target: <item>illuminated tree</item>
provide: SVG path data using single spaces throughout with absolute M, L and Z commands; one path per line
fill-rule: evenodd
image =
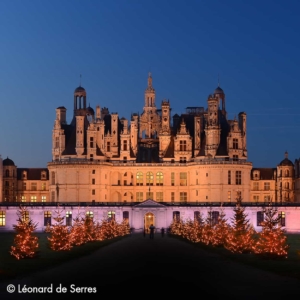
M 230 228 L 230 227 L 228 223 L 226 218 L 225 220 L 225 214 L 223 209 L 222 207 L 219 215 L 217 224 L 215 225 L 212 240 L 212 245 L 217 247 L 224 246 L 226 243 Z
M 182 219 L 174 217 L 172 222 L 170 226 L 170 233 L 175 235 L 179 235 L 181 236 L 183 232 L 183 224 L 184 226 Z
M 18 217 L 17 224 L 12 226 L 16 230 L 16 235 L 14 239 L 14 246 L 11 246 L 10 254 L 18 259 L 29 258 L 36 256 L 38 247 L 38 238 L 32 234 L 37 227 L 37 223 L 34 223 L 30 217 L 27 208 L 21 206 L 17 213 Z
M 78 214 L 73 220 L 73 224 L 70 229 L 70 240 L 71 244 L 77 246 L 81 245 L 85 243 L 83 223 L 83 219 L 79 213 Z
M 52 250 L 57 251 L 69 250 L 73 247 L 72 246 L 69 230 L 68 226 L 64 225 L 63 224 L 64 218 L 62 215 L 62 211 L 60 210 L 55 211 L 56 215 L 53 219 L 57 222 L 52 226 L 51 226 L 49 230 L 50 234 L 50 237 L 47 237 L 49 241 L 49 245 Z
M 194 223 L 195 222 L 190 219 L 189 219 L 184 222 L 183 221 L 182 232 L 182 237 L 192 242 L 196 242 L 197 241 L 197 237 L 194 224 Z
M 264 215 L 264 220 L 262 223 L 262 231 L 258 233 L 258 238 L 257 242 L 255 246 L 255 254 L 256 254 L 265 258 L 269 258 L 273 259 L 278 258 L 287 258 L 289 246 L 287 243 L 287 238 L 283 229 L 281 225 L 281 217 L 278 213 L 276 209 L 270 205 L 263 209 Z
M 229 230 L 228 237 L 225 247 L 232 252 L 237 253 L 248 253 L 253 252 L 253 248 L 255 244 L 254 236 L 255 232 L 253 226 L 249 223 L 249 219 L 247 219 L 247 216 L 244 211 L 246 209 L 241 204 L 242 200 L 239 194 L 236 200 L 237 201 L 236 206 L 234 209 L 235 216 L 232 219 L 232 225 Z
M 95 241 L 97 238 L 97 228 L 95 223 L 93 217 L 87 214 L 86 214 L 82 221 L 83 221 L 83 229 L 84 241 L 86 242 Z
M 212 215 L 212 207 L 210 207 L 207 213 L 207 216 L 204 222 L 202 236 L 201 242 L 202 242 L 207 245 L 212 244 L 212 242 L 214 231 L 214 227 Z

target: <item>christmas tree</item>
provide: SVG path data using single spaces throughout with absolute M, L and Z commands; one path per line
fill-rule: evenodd
M 287 238 L 282 227 L 280 223 L 281 219 L 281 216 L 278 216 L 277 210 L 273 207 L 272 207 L 270 202 L 269 207 L 263 208 L 264 216 L 264 220 L 262 223 L 262 231 L 258 233 L 258 238 L 257 242 L 255 246 L 255 254 L 256 254 L 265 258 L 277 259 L 282 258 L 287 258 L 288 251 L 289 247 L 287 243 Z
M 73 219 L 73 224 L 70 229 L 70 241 L 72 245 L 78 246 L 84 244 L 85 242 L 83 222 L 83 219 L 79 212 L 78 211 L 78 215 Z
M 57 210 L 56 213 L 55 211 L 56 215 L 53 219 L 57 222 L 52 226 L 49 228 L 50 237 L 48 237 L 49 243 L 50 248 L 55 251 L 71 250 L 72 246 L 69 230 L 67 225 L 63 225 L 64 218 L 62 215 L 63 211 L 61 210 Z
M 242 197 L 238 194 L 236 206 L 234 209 L 235 216 L 232 219 L 232 225 L 230 228 L 227 241 L 225 247 L 232 252 L 237 253 L 248 253 L 253 252 L 253 248 L 255 244 L 254 236 L 255 232 L 253 226 L 249 223 L 249 219 L 247 219 L 247 216 L 244 211 L 246 209 L 242 205 Z
M 220 213 L 218 219 L 218 223 L 215 225 L 212 240 L 212 245 L 217 247 L 224 246 L 226 243 L 228 235 L 230 228 L 229 224 L 227 223 L 227 219 L 225 219 L 225 214 L 223 208 L 221 207 Z
M 204 222 L 202 237 L 201 243 L 202 242 L 207 245 L 212 244 L 212 242 L 214 231 L 214 227 L 212 215 L 212 207 L 210 207 L 207 213 L 207 216 Z
M 92 216 L 86 214 L 82 221 L 83 221 L 83 227 L 84 241 L 87 242 L 93 241 L 97 240 L 97 228 Z
M 192 242 L 196 242 L 197 240 L 196 231 L 195 233 L 194 224 L 194 220 L 193 222 L 190 218 L 183 223 L 183 228 L 182 237 Z
M 14 239 L 14 246 L 11 246 L 10 254 L 14 256 L 18 259 L 29 258 L 36 256 L 38 247 L 38 238 L 32 234 L 37 227 L 37 223 L 34 223 L 30 217 L 29 219 L 29 213 L 26 207 L 21 207 L 17 213 L 18 217 L 17 224 L 12 226 L 16 230 L 16 235 Z

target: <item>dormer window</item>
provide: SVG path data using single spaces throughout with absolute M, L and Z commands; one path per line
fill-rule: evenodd
M 26 180 L 27 178 L 27 172 L 25 171 L 23 171 L 22 175 L 22 179 Z
M 41 173 L 41 178 L 42 180 L 46 179 L 46 172 L 44 171 L 42 172 Z

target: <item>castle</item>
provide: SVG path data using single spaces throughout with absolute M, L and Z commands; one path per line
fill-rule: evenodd
M 234 205 L 237 196 L 242 197 L 244 203 L 256 208 L 271 201 L 278 206 L 296 207 L 300 200 L 299 172 L 300 160 L 290 161 L 286 152 L 283 160 L 275 168 L 253 168 L 252 163 L 248 161 L 247 144 L 247 114 L 241 111 L 233 121 L 227 118 L 225 93 L 219 85 L 207 99 L 207 107 L 186 107 L 186 113 L 171 115 L 171 105 L 169 100 L 162 100 L 159 109 L 156 105 L 156 94 L 150 73 L 144 95 L 144 105 L 142 114 L 132 113 L 130 122 L 124 118 L 119 118 L 118 112 L 110 113 L 108 108 L 97 105 L 95 109 L 87 105 L 87 92 L 81 85 L 74 90 L 74 106 L 72 122 L 67 123 L 67 109 L 63 106 L 56 108 L 56 116 L 52 133 L 52 161 L 48 163 L 47 168 L 17 168 L 11 159 L 6 158 L 1 165 L 2 203 L 8 207 L 14 203 L 30 204 L 40 208 L 55 204 L 66 205 L 70 207 L 87 205 L 95 208 L 105 206 L 131 209 L 125 215 L 129 216 L 134 209 L 148 202 L 146 206 L 163 208 L 192 207 L 215 205 Z M 144 216 L 137 223 L 143 228 Z M 112 209 L 104 211 L 105 217 L 108 211 L 116 212 Z M 167 223 L 162 222 L 166 228 Z

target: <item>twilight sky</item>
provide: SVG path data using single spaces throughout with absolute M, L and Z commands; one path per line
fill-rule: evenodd
M 131 113 L 142 113 L 148 71 L 152 73 L 154 87 L 156 91 L 156 105 L 159 109 L 162 99 L 169 99 L 173 115 L 183 113 L 188 106 L 207 106 L 207 98 L 219 84 L 226 94 L 226 107 L 229 119 L 233 119 L 243 110 L 247 115 L 247 137 L 248 159 L 256 167 L 276 167 L 287 151 L 292 162 L 300 157 L 300 140 L 298 136 L 300 128 L 300 99 L 298 94 L 300 57 L 300 25 L 299 18 L 300 0 L 279 1 L 201 0 L 80 0 L 2 0 L 0 12 L 0 34 L 1 38 L 0 59 L 1 114 L 0 121 L 0 153 L 3 159 L 10 157 L 18 167 L 47 167 L 47 163 L 51 161 L 52 133 L 55 117 L 55 109 L 60 106 L 67 107 L 67 122 L 71 121 L 73 114 L 73 92 L 80 83 L 87 90 L 87 102 L 94 110 L 97 104 L 130 120 Z

